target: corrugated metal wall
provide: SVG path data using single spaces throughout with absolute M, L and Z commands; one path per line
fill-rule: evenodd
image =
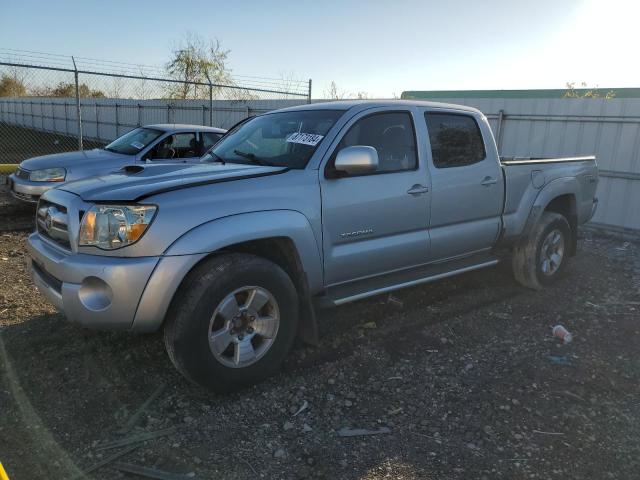
M 96 99 L 82 99 L 81 115 L 83 127 L 83 135 L 87 138 L 110 141 L 139 125 L 145 125 L 157 123 L 185 123 L 228 128 L 248 116 L 262 113 L 279 108 L 308 103 L 306 99 L 248 100 L 213 100 L 213 114 L 209 115 L 209 100 L 145 100 L 98 98 Z M 78 135 L 75 98 L 4 97 L 0 99 L 0 121 L 35 129 L 71 135 Z
M 468 105 L 479 109 L 488 117 L 495 134 L 500 130 L 498 140 L 500 154 L 506 156 L 525 156 L 541 157 L 587 155 L 596 154 L 600 173 L 600 178 L 597 195 L 600 203 L 592 223 L 616 229 L 631 229 L 640 231 L 640 99 L 567 98 L 547 99 L 454 98 L 440 99 L 436 101 Z

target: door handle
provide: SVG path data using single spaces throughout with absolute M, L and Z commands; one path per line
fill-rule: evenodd
M 416 196 L 425 193 L 429 192 L 429 188 L 425 186 L 418 184 L 414 184 L 407 192 L 408 194 Z
M 482 180 L 481 185 L 485 186 L 489 186 L 497 183 L 497 179 L 494 178 L 489 176 L 487 176 Z

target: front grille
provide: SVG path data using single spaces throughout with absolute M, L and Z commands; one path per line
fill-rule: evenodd
M 18 168 L 16 172 L 16 177 L 21 179 L 28 180 L 29 180 L 30 176 L 30 172 L 22 169 L 20 168 Z
M 37 211 L 37 229 L 39 234 L 66 249 L 70 251 L 71 247 L 68 232 L 68 226 L 67 209 L 62 205 L 57 204 L 44 200 L 39 201 Z
M 32 263 L 32 267 L 37 274 L 51 287 L 60 294 L 62 290 L 62 281 L 61 281 L 49 273 L 47 271 L 34 261 Z
M 36 195 L 32 195 L 19 192 L 13 190 L 12 193 L 15 197 L 24 201 L 34 203 L 38 202 L 39 196 Z

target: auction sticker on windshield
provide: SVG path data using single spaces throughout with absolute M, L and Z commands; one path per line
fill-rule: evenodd
M 287 137 L 286 142 L 289 143 L 295 143 L 313 146 L 315 146 L 321 141 L 324 136 L 323 135 L 306 133 L 297 133 L 292 134 Z
M 140 143 L 142 142 L 135 141 L 130 144 L 130 145 L 139 150 L 143 148 L 144 148 L 144 144 Z

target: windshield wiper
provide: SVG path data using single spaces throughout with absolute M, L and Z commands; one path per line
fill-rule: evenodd
M 115 153 L 119 153 L 119 152 L 112 148 L 108 147 L 104 147 L 103 149 L 107 151 Z
M 265 166 L 273 166 L 273 165 L 266 161 L 256 156 L 255 154 L 238 150 L 234 150 L 235 154 L 244 158 L 248 159 L 254 163 L 258 165 Z

